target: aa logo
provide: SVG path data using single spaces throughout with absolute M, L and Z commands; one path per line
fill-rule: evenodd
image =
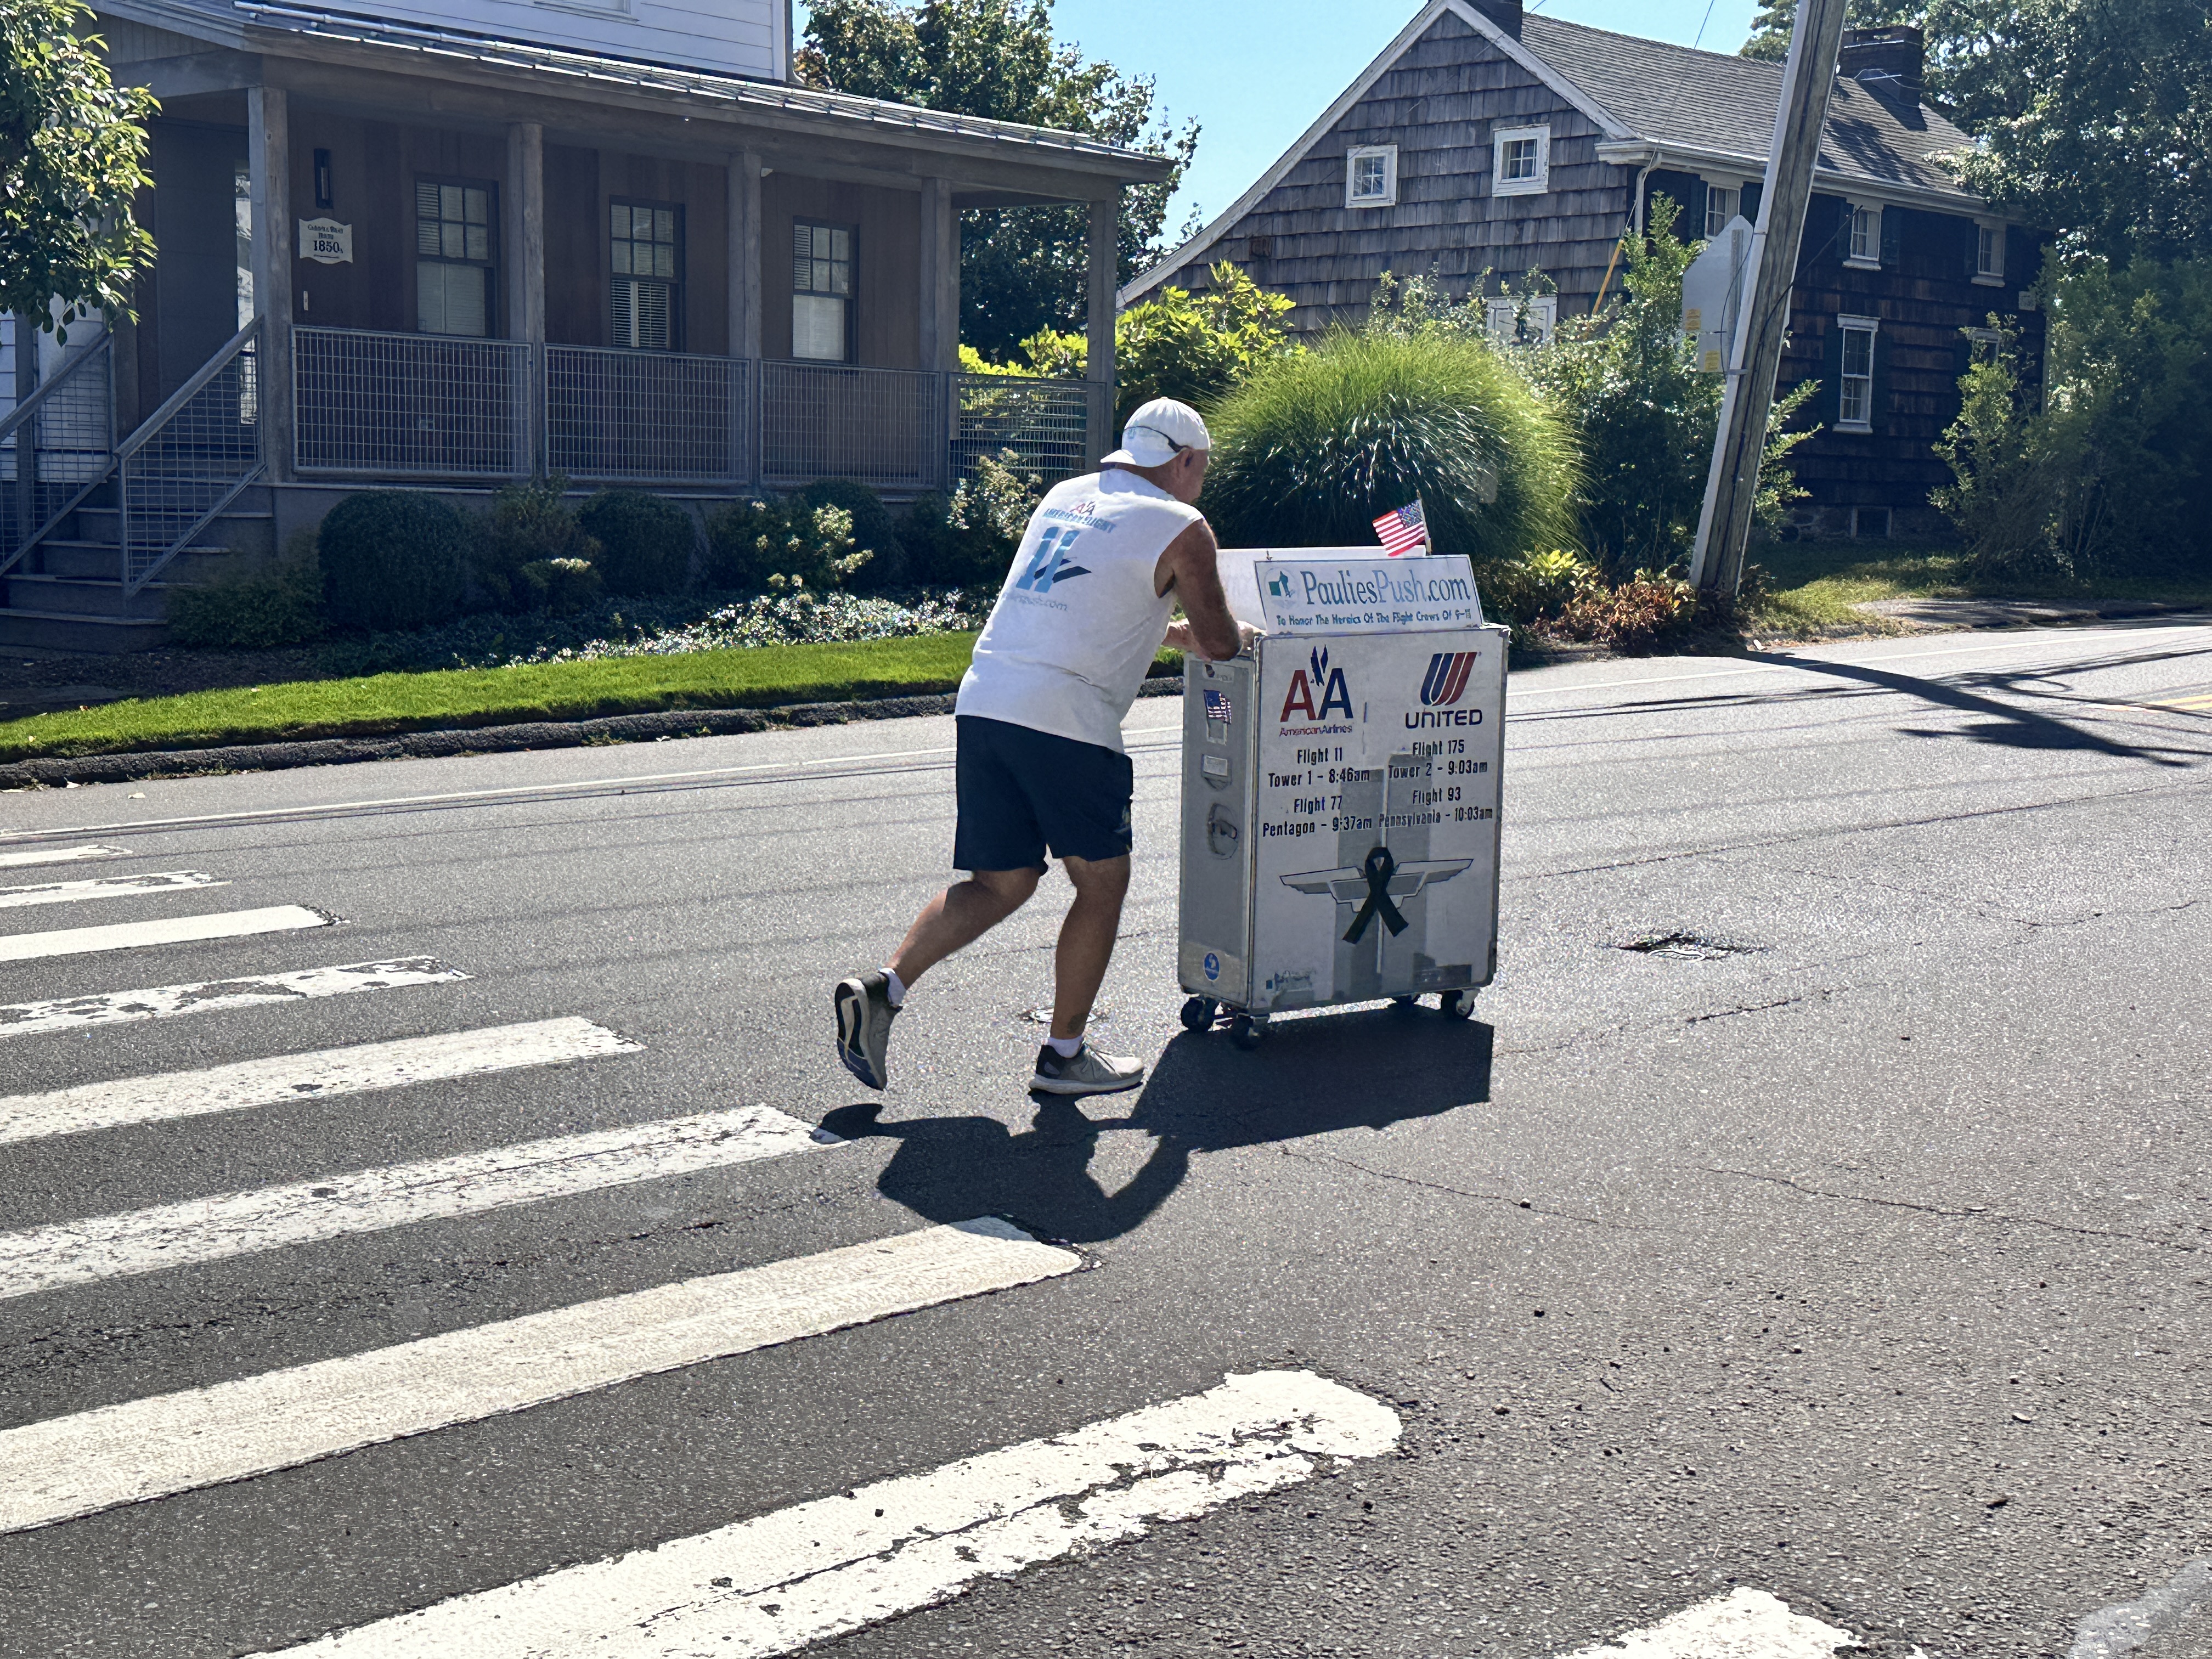
M 1030 562 L 1016 584 L 1018 589 L 1048 594 L 1056 583 L 1091 574 L 1088 568 L 1066 562 L 1067 553 L 1082 532 L 1054 525 L 1046 527 Z
M 1425 708 L 1456 705 L 1464 692 L 1473 668 L 1478 658 L 1479 653 L 1441 653 L 1433 654 L 1420 691 L 1420 701 Z
M 1306 667 L 1294 671 L 1279 718 L 1281 722 L 1289 723 L 1296 712 L 1309 722 L 1325 720 L 1333 708 L 1340 711 L 1346 720 L 1352 718 L 1352 711 L 1345 672 L 1340 666 L 1330 667 L 1327 648 L 1317 649 L 1310 654 L 1310 676 Z

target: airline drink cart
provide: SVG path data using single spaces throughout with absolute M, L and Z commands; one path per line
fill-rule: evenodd
M 1200 1032 L 1225 1019 L 1238 1046 L 1254 1047 L 1276 1013 L 1435 994 L 1444 1014 L 1462 1018 L 1495 974 L 1503 721 L 1508 629 L 1485 623 L 1469 563 L 1462 555 L 1389 558 L 1371 549 L 1223 552 L 1223 574 L 1233 611 L 1267 635 L 1230 663 L 1186 659 L 1178 963 L 1185 1027 Z

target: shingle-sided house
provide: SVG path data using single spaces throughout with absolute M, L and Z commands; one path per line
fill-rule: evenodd
M 261 0 L 98 0 L 98 26 L 116 79 L 151 88 L 161 102 L 150 131 L 153 187 L 139 206 L 159 254 L 137 292 L 138 322 L 27 352 L 0 400 L 0 642 L 123 650 L 159 641 L 166 584 L 204 574 L 215 548 L 270 548 L 354 489 L 389 483 L 479 493 L 539 470 L 705 497 L 851 477 L 896 497 L 947 485 L 975 456 L 1012 441 L 1041 471 L 1066 474 L 1103 453 L 1110 405 L 1115 228 L 1124 186 L 1164 177 L 1168 163 L 1081 137 L 821 92 L 792 82 L 790 0 L 374 0 L 374 14 Z M 1091 380 L 974 387 L 957 374 L 960 210 L 1063 202 L 1091 207 Z
M 1121 290 L 1125 307 L 1170 285 L 1204 287 L 1209 264 L 1225 260 L 1297 302 L 1291 322 L 1307 331 L 1363 319 L 1379 275 L 1436 273 L 1457 299 L 1485 278 L 1493 296 L 1536 269 L 1558 286 L 1532 321 L 1587 313 L 1604 289 L 1618 293 L 1620 238 L 1644 225 L 1658 192 L 1681 204 L 1686 234 L 1717 234 L 1738 213 L 1755 220 L 1779 94 L 1782 66 L 1613 33 L 1527 12 L 1516 0 L 1428 0 L 1411 23 L 1252 188 L 1188 243 Z M 1972 344 L 1960 331 L 2029 308 L 2040 240 L 1960 187 L 1940 159 L 1970 141 L 1921 97 L 1921 40 L 1915 30 L 1854 30 L 1844 48 L 1796 279 L 1782 385 L 1820 379 L 1814 411 L 1825 429 L 1795 453 L 1808 533 L 1884 534 L 1934 528 L 1928 491 L 1949 476 L 1930 447 L 1958 410 L 1956 381 Z M 2028 349 L 2039 349 L 2039 316 L 2021 318 Z

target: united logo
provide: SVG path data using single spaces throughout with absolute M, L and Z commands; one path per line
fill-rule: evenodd
M 1462 696 L 1480 653 L 1464 652 L 1433 653 L 1420 690 L 1420 701 L 1425 707 L 1447 707 L 1456 704 Z

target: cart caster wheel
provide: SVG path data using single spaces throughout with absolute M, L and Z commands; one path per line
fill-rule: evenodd
M 1230 1030 L 1232 1042 L 1240 1050 L 1251 1051 L 1259 1047 L 1264 1035 L 1265 1027 L 1258 1024 L 1249 1016 L 1240 1014 L 1231 1019 Z
M 1186 1030 L 1194 1033 L 1203 1033 L 1210 1030 L 1214 1023 L 1218 1005 L 1210 998 L 1194 996 L 1186 1001 L 1181 1009 L 1181 1022 Z
M 1441 994 L 1439 1001 L 1440 1011 L 1446 1018 L 1464 1020 L 1470 1018 L 1474 1010 L 1474 993 L 1466 990 L 1450 990 Z

